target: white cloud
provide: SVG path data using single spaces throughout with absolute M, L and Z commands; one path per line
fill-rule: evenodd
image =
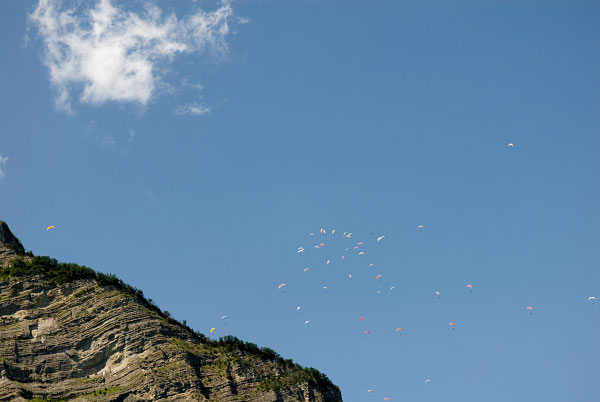
M 175 110 L 175 114 L 180 115 L 203 115 L 211 113 L 211 108 L 203 104 L 196 102 L 191 102 L 193 103 L 188 103 L 179 107 Z
M 5 178 L 6 174 L 6 167 L 8 159 L 8 157 L 3 157 L 1 154 L 0 156 L 0 181 L 1 181 Z
M 164 15 L 159 7 L 148 3 L 141 12 L 127 11 L 108 0 L 99 0 L 93 4 L 89 2 L 74 2 L 71 7 L 65 7 L 60 0 L 41 0 L 28 19 L 37 30 L 44 43 L 43 62 L 49 70 L 49 80 L 56 90 L 56 107 L 72 114 L 71 101 L 72 93 L 78 91 L 80 101 L 99 106 L 109 101 L 134 103 L 145 106 L 161 85 L 166 65 L 179 53 L 202 53 L 222 58 L 228 51 L 226 37 L 230 32 L 229 24 L 233 19 L 233 11 L 228 0 L 222 0 L 219 8 L 210 12 L 199 9 L 181 19 L 172 14 Z

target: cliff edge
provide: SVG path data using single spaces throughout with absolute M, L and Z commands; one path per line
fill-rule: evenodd
M 281 357 L 271 349 L 259 347 L 230 336 L 214 341 L 171 318 L 143 296 L 142 292 L 124 283 L 114 276 L 98 273 L 86 267 L 58 262 L 48 257 L 35 257 L 26 251 L 4 222 L 0 222 L 0 401 L 236 401 L 286 402 L 291 401 L 342 402 L 340 390 L 323 374 L 314 369 L 307 369 Z

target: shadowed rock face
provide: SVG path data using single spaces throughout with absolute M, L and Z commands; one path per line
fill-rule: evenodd
M 8 226 L 4 221 L 0 221 L 0 265 L 8 261 L 17 256 L 24 256 L 25 251 L 20 241 L 13 235 Z
M 41 275 L 27 275 L 16 277 L 0 272 L 0 310 L 0 401 L 50 400 L 97 401 L 249 401 L 280 402 L 295 401 L 342 402 L 340 390 L 326 379 L 274 355 L 246 347 L 238 342 L 214 342 L 194 334 L 190 329 L 162 315 L 139 299 L 113 286 L 101 286 L 96 279 L 80 279 L 57 285 Z M 13 250 L 12 258 L 23 254 L 23 247 L 7 228 L 3 230 L 3 249 Z

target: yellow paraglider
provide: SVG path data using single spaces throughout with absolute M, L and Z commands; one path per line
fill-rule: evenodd
M 211 327 L 210 333 L 211 333 L 215 330 L 214 326 L 212 329 Z
M 49 231 L 51 229 L 55 229 L 55 226 L 48 226 L 46 230 Z

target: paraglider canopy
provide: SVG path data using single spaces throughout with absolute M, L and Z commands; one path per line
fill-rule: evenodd
M 55 226 L 48 226 L 46 229 L 47 231 L 51 229 L 55 229 Z

